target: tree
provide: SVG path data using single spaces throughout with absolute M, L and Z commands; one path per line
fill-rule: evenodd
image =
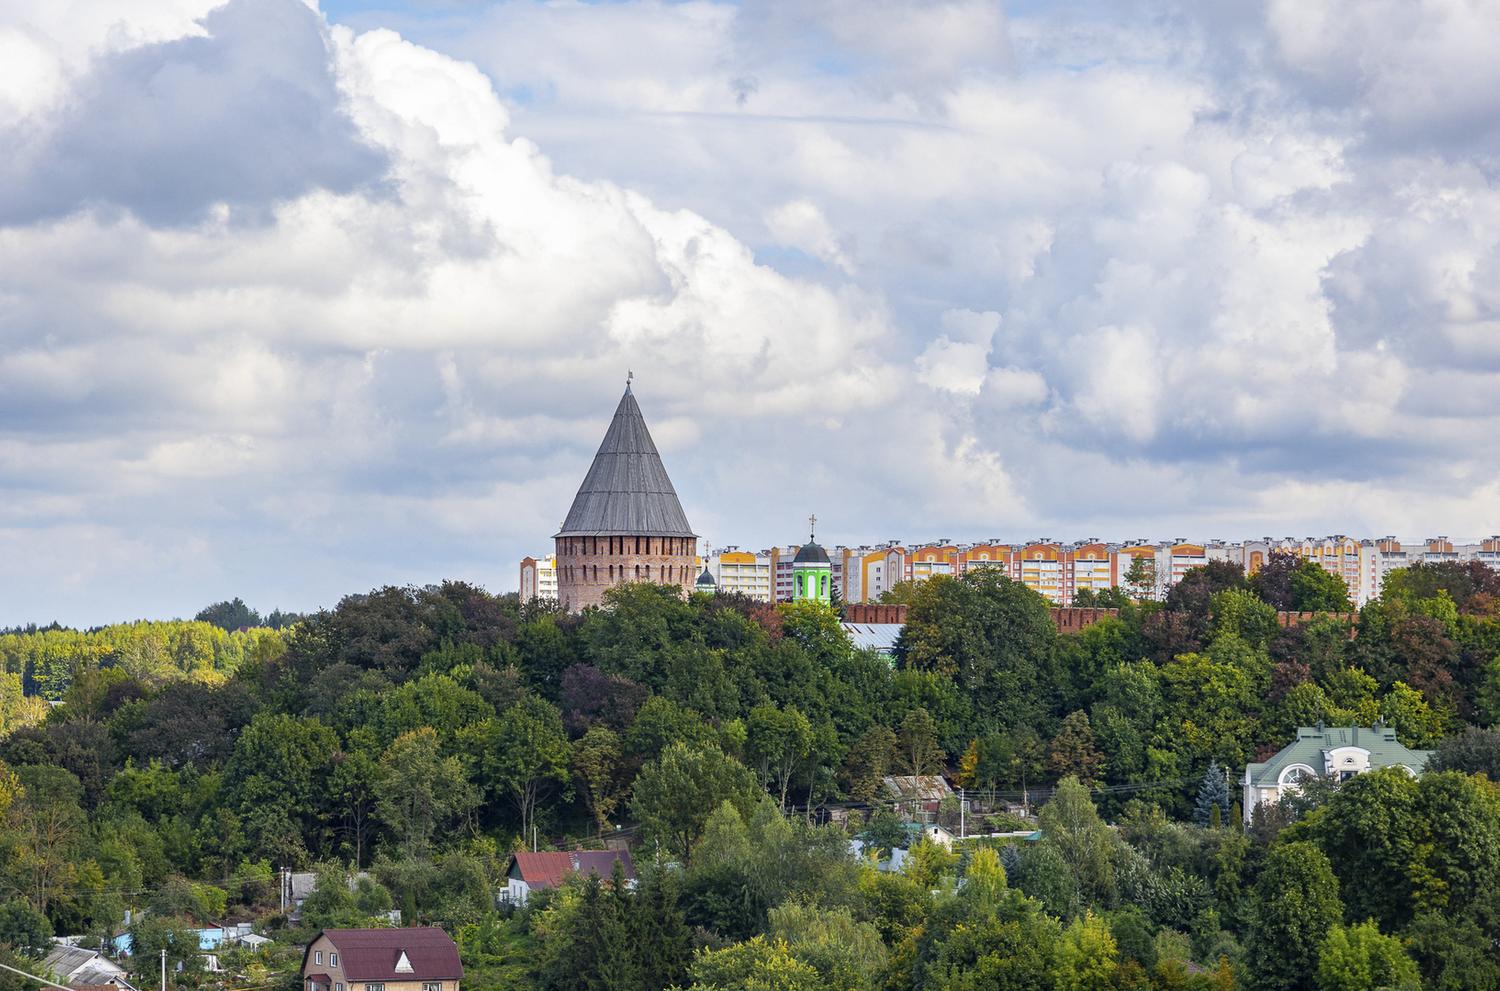
M 1273 847 L 1257 882 L 1246 944 L 1247 958 L 1256 962 L 1252 975 L 1257 991 L 1294 991 L 1309 988 L 1316 969 L 1320 950 L 1331 929 L 1343 917 L 1338 888 L 1329 860 L 1316 846 L 1305 842 L 1290 842 Z
M 541 699 L 529 697 L 507 709 L 495 719 L 487 722 L 483 737 L 486 749 L 482 762 L 486 779 L 494 790 L 509 796 L 520 814 L 521 833 L 524 838 L 532 833 L 538 800 L 553 786 L 565 784 L 569 780 L 568 745 L 560 714 L 556 707 Z
M 938 742 L 932 718 L 926 707 L 919 707 L 907 713 L 900 726 L 895 753 L 895 767 L 901 774 L 922 776 L 936 774 L 941 770 L 944 754 Z
M 180 970 L 191 972 L 201 969 L 202 959 L 198 934 L 181 921 L 173 918 L 144 914 L 137 917 L 128 929 L 131 939 L 131 971 L 138 979 L 136 983 L 143 986 L 159 972 L 162 951 L 166 952 L 166 966 L 170 973 Z
M 1493 781 L 1500 781 L 1500 727 L 1481 728 L 1469 726 L 1457 734 L 1446 738 L 1440 742 L 1429 760 L 1428 769 L 1438 771 L 1459 771 L 1465 773 L 1484 773 Z
M 1100 818 L 1085 786 L 1070 775 L 1060 781 L 1050 800 L 1039 810 L 1038 821 L 1045 843 L 1055 848 L 1061 855 L 1079 886 L 1079 892 L 1085 902 L 1108 906 L 1115 894 L 1113 854 L 1118 842 L 1111 830 Z
M 937 576 L 922 583 L 908 611 L 907 622 L 896 644 L 897 659 L 903 667 L 952 676 L 959 689 L 981 707 L 988 707 L 1006 727 L 1030 725 L 1043 713 L 1045 703 L 1040 661 L 1050 656 L 1058 637 L 1048 602 L 1040 594 L 993 568 L 976 568 L 959 578 Z
M 1348 612 L 1354 609 L 1349 599 L 1348 586 L 1342 578 L 1312 561 L 1304 561 L 1291 575 L 1290 588 L 1293 612 Z
M 1373 922 L 1369 921 L 1348 927 L 1333 925 L 1319 950 L 1317 970 L 1317 991 L 1367 991 L 1376 987 L 1393 991 L 1420 991 L 1421 984 L 1418 969 L 1398 938 L 1382 934 Z
M 631 917 L 632 941 L 641 962 L 641 978 L 644 991 L 661 991 L 665 988 L 680 986 L 685 979 L 692 954 L 692 937 L 680 905 L 679 874 L 675 870 L 654 865 L 641 872 L 635 898 L 636 905 Z
M 1200 785 L 1194 808 L 1194 821 L 1199 826 L 1220 825 L 1228 821 L 1231 800 L 1226 771 L 1211 761 Z M 1218 809 L 1216 817 L 1214 809 Z
M 25 957 L 41 960 L 52 948 L 53 926 L 46 916 L 34 909 L 25 900 L 15 899 L 0 905 L 0 944 Z
M 897 743 L 896 735 L 886 726 L 877 724 L 872 726 L 851 746 L 843 764 L 840 776 L 845 792 L 855 800 L 869 802 L 879 794 L 883 780 L 889 773 Z
M 747 754 L 759 767 L 762 780 L 772 783 L 779 795 L 780 807 L 785 809 L 790 782 L 799 765 L 810 753 L 813 743 L 813 729 L 805 716 L 794 707 L 781 708 L 771 704 L 763 704 L 751 709 L 747 723 Z
M 1054 975 L 1056 988 L 1060 991 L 1113 991 L 1118 947 L 1106 921 L 1089 911 L 1084 916 L 1073 921 L 1064 932 L 1058 946 Z
M 1143 555 L 1133 555 L 1124 579 L 1126 586 L 1137 601 L 1147 601 L 1156 598 L 1156 574 L 1154 558 Z
M 1273 550 L 1260 569 L 1249 577 L 1250 587 L 1261 599 L 1279 611 L 1293 611 L 1292 575 L 1299 570 L 1302 562 L 1299 556 L 1288 551 Z
M 618 775 L 622 757 L 620 740 L 616 733 L 601 724 L 592 727 L 573 745 L 571 763 L 575 779 L 597 829 L 602 833 L 608 827 L 609 819 L 620 799 L 620 787 Z
M 955 777 L 956 782 L 963 788 L 974 788 L 978 781 L 980 757 L 978 737 L 970 740 L 968 747 L 960 759 L 957 773 Z
M 1063 722 L 1049 749 L 1048 766 L 1055 774 L 1070 775 L 1087 784 L 1093 782 L 1101 773 L 1103 766 L 1103 756 L 1096 745 L 1087 714 L 1080 710 L 1070 714 Z
M 327 782 L 338 750 L 337 733 L 316 719 L 304 719 L 263 709 L 239 735 L 224 772 L 223 793 L 236 797 L 236 808 L 245 826 L 252 853 L 275 862 L 302 862 L 308 838 L 320 832 L 326 819 Z
M 442 756 L 436 732 L 430 726 L 401 734 L 382 755 L 379 764 L 380 776 L 375 787 L 378 815 L 401 843 L 407 858 L 422 858 L 429 851 L 433 835 L 440 827 L 469 812 L 477 802 L 474 792 L 459 758 Z
M 15 776 L 0 786 L 14 797 L 11 807 L 16 828 L 16 844 L 11 865 L 32 908 L 45 916 L 54 901 L 64 896 L 78 872 L 78 846 L 83 837 L 82 828 L 86 818 L 78 803 L 82 790 L 77 778 L 63 769 L 44 765 L 30 765 L 17 768 Z
M 887 949 L 877 928 L 872 923 L 857 921 L 849 907 L 822 908 L 803 901 L 790 901 L 769 910 L 769 929 L 772 939 L 785 943 L 794 958 L 813 967 L 827 988 L 857 990 L 874 988 L 887 963 Z
M 353 861 L 357 868 L 364 865 L 369 834 L 373 824 L 376 802 L 376 786 L 380 774 L 379 757 L 373 732 L 361 727 L 351 732 L 344 749 L 335 756 L 329 786 L 331 794 L 336 796 L 341 820 L 339 830 L 352 845 Z
M 707 950 L 699 954 L 690 967 L 692 983 L 688 991 L 827 991 L 818 972 L 812 965 L 795 958 L 785 941 L 756 936 L 748 940 L 715 950 Z
M 757 786 L 752 773 L 713 745 L 696 747 L 680 742 L 669 745 L 658 758 L 643 767 L 634 784 L 632 810 L 649 837 L 657 840 L 668 854 L 686 859 L 693 849 L 711 812 L 727 800 L 743 815 L 748 815 L 757 795 L 763 794 Z
M 218 602 L 203 609 L 195 617 L 196 621 L 209 623 L 230 632 L 262 626 L 262 619 L 258 612 L 246 605 L 238 596 L 231 600 Z
M 1500 883 L 1500 794 L 1480 778 L 1452 772 L 1430 772 L 1415 780 L 1404 768 L 1394 767 L 1364 773 L 1345 783 L 1328 800 L 1322 811 L 1294 827 L 1299 837 L 1315 841 L 1327 855 L 1345 889 L 1353 918 L 1373 918 L 1386 929 L 1402 928 L 1425 909 L 1456 915 L 1483 910 L 1483 892 Z

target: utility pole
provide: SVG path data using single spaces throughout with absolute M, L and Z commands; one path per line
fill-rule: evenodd
M 966 839 L 966 808 L 965 789 L 961 786 L 960 791 L 960 839 Z
M 161 951 L 161 991 L 166 991 L 166 950 L 164 947 Z

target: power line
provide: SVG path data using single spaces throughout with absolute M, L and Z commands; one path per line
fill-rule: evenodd
M 33 980 L 47 987 L 61 989 L 61 991 L 73 991 L 67 985 L 56 983 L 47 978 L 40 977 L 23 970 L 16 968 L 6 964 L 0 963 L 0 968 Z

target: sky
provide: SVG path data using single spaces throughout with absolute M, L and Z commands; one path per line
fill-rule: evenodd
M 691 522 L 710 544 L 758 547 L 801 540 L 813 512 L 824 544 L 936 539 L 1233 538 L 1331 533 L 1478 536 L 1500 533 L 1500 19 L 1491 0 L 1285 0 L 577 2 L 416 0 L 0 0 L 0 626 L 54 620 L 80 625 L 182 615 L 235 595 L 263 610 L 327 608 L 348 592 L 458 578 L 513 591 L 522 555 L 545 552 L 605 429 L 628 374 Z

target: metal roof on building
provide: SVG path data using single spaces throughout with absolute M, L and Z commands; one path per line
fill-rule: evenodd
M 883 654 L 894 654 L 897 642 L 904 625 L 888 623 L 864 623 L 842 622 L 841 627 L 857 649 L 871 649 Z
M 1295 765 L 1306 766 L 1319 775 L 1334 774 L 1340 769 L 1331 762 L 1330 753 L 1345 748 L 1356 748 L 1368 752 L 1368 765 L 1370 770 L 1400 765 L 1418 774 L 1424 770 L 1431 751 L 1409 749 L 1398 741 L 1394 727 L 1378 725 L 1372 727 L 1299 727 L 1296 740 L 1265 762 L 1247 764 L 1247 784 L 1260 787 L 1275 787 L 1283 771 Z
M 557 536 L 645 536 L 696 537 L 685 515 L 629 386 L 628 385 L 605 436 Z

